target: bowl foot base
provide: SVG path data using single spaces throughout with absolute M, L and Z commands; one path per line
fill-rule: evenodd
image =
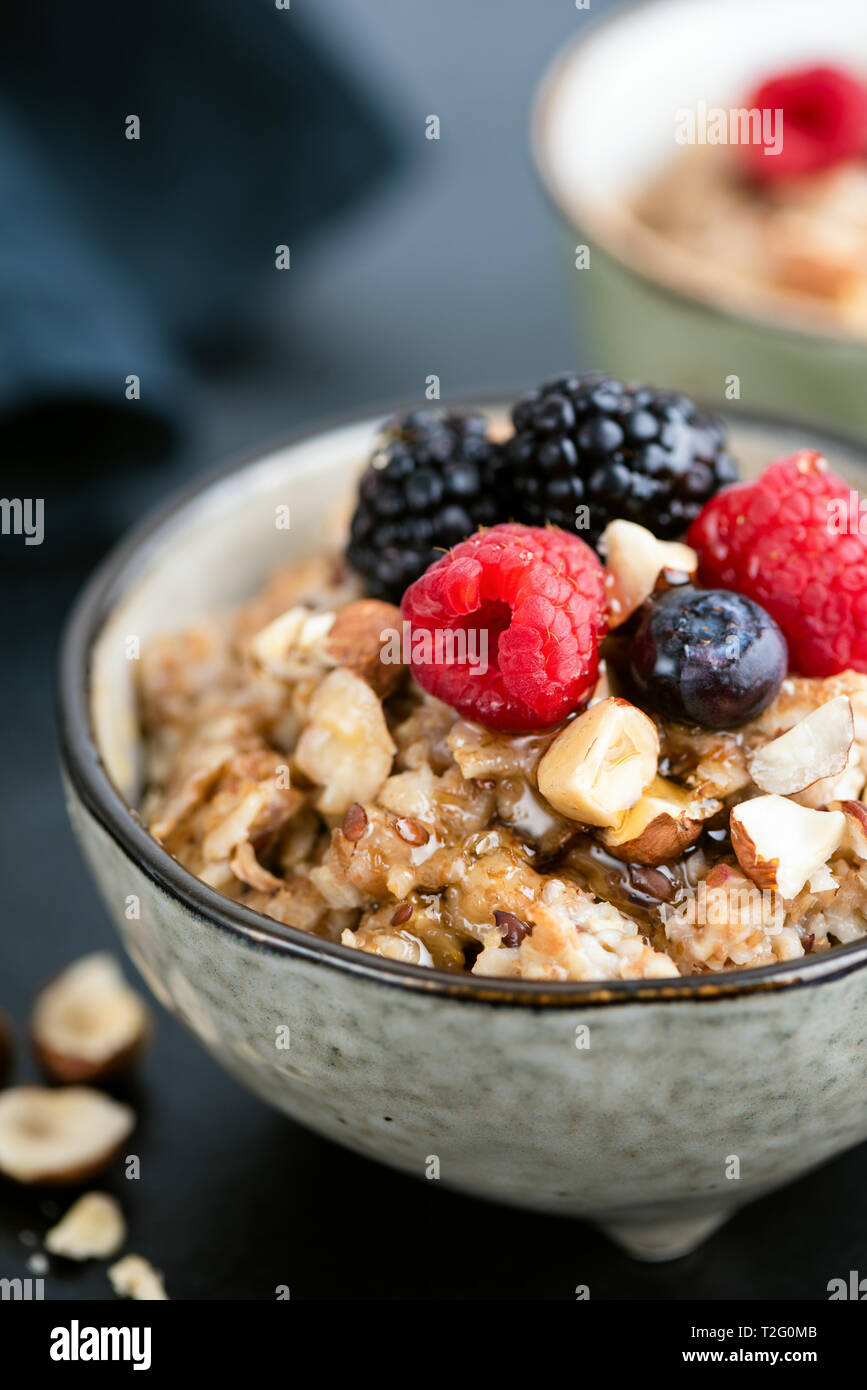
M 680 1258 L 693 1252 L 734 1213 L 732 1208 L 719 1208 L 699 1217 L 628 1223 L 600 1223 L 600 1229 L 633 1258 L 647 1262 L 660 1262 Z

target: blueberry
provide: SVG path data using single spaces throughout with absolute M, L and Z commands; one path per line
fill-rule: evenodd
M 774 620 L 761 606 L 746 597 L 726 590 L 701 590 L 686 586 L 670 590 L 653 600 L 633 639 L 630 654 L 630 670 L 635 686 L 651 707 L 666 718 L 713 729 L 737 727 L 756 717 L 773 700 L 788 669 L 786 641 Z

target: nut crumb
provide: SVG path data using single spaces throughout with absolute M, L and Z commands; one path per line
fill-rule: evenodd
M 168 1296 L 165 1291 L 161 1275 L 141 1256 L 131 1254 L 125 1256 L 107 1270 L 114 1291 L 119 1295 L 139 1301 L 168 1301 Z
M 383 634 L 389 631 L 401 633 L 402 616 L 399 607 L 376 599 L 361 599 L 338 611 L 325 642 L 325 649 L 330 658 L 367 682 L 382 698 L 395 691 L 407 668 L 400 662 L 383 660 L 383 647 L 387 639 Z
M 119 1203 L 113 1196 L 96 1191 L 83 1194 L 67 1211 L 58 1223 L 46 1234 L 45 1247 L 53 1254 L 76 1260 L 111 1257 L 120 1249 L 126 1237 L 126 1223 Z

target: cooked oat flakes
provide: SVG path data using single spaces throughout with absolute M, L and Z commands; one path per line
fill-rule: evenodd
M 538 767 L 557 732 L 510 734 L 467 721 L 420 689 L 403 666 L 375 686 L 363 678 L 377 654 L 378 637 L 356 585 L 337 558 L 288 566 L 258 597 L 234 614 L 149 643 L 141 660 L 140 703 L 147 755 L 146 822 L 169 853 L 219 892 L 288 926 L 393 960 L 482 975 L 550 981 L 663 978 L 792 959 L 867 934 L 867 877 L 856 815 L 845 807 L 860 797 L 867 779 L 867 676 L 850 671 L 825 679 L 788 677 L 765 712 L 734 731 L 698 729 L 655 716 L 660 757 L 654 793 L 667 825 L 652 823 L 668 848 L 630 857 L 630 841 L 563 815 L 539 792 Z M 761 866 L 774 856 L 773 814 L 752 846 L 753 866 L 739 863 L 727 830 L 731 808 L 762 796 L 751 775 L 752 756 L 818 709 L 843 696 L 852 710 L 854 734 L 836 771 L 785 799 L 814 815 L 834 817 L 828 857 L 789 901 L 761 890 Z M 611 697 L 604 670 L 594 700 Z

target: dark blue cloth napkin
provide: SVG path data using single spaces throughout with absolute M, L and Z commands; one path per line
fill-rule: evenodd
M 127 376 L 140 376 L 142 406 L 170 421 L 183 421 L 192 345 L 237 323 L 248 326 L 251 308 L 273 286 L 275 245 L 297 247 L 327 220 L 342 212 L 398 163 L 399 151 L 385 120 L 351 75 L 339 68 L 314 40 L 297 10 L 279 10 L 272 0 L 159 0 L 130 5 L 114 0 L 31 0 L 6 8 L 0 58 L 0 414 L 71 402 L 122 404 Z M 126 117 L 140 118 L 140 140 L 126 139 Z

